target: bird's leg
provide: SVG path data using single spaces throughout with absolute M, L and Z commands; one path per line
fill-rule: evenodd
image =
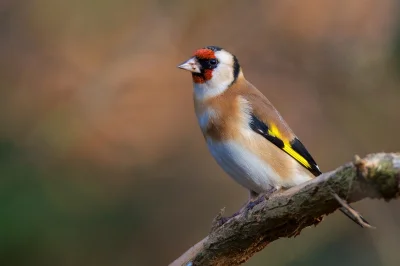
M 271 188 L 263 193 L 257 193 L 251 190 L 250 190 L 248 202 L 243 205 L 240 209 L 240 210 L 236 212 L 232 215 L 227 217 L 218 217 L 217 222 L 219 227 L 225 223 L 232 218 L 244 212 L 246 212 L 252 209 L 257 205 L 267 199 L 275 192 L 280 189 L 276 187 L 271 187 Z
M 259 193 L 259 194 L 253 191 L 250 191 L 250 197 L 249 201 L 245 207 L 247 211 L 253 209 L 254 207 L 255 206 L 267 199 L 275 192 L 279 189 L 275 187 L 272 187 L 263 193 Z
M 244 210 L 248 211 L 249 210 L 253 209 L 257 204 L 265 200 L 264 194 L 262 193 L 257 193 L 253 191 L 250 191 L 249 199 L 248 203 L 244 206 Z
M 269 199 L 271 195 L 281 189 L 280 187 L 272 187 L 264 193 L 264 197 L 267 199 Z
M 232 218 L 238 215 L 251 209 L 260 202 L 263 200 L 261 199 L 264 198 L 259 196 L 262 195 L 250 190 L 249 196 L 249 200 L 236 212 L 230 216 L 226 217 L 222 217 L 222 216 L 217 217 L 217 222 L 218 226 L 221 226 L 222 225 Z M 254 203 L 257 199 L 258 200 L 260 201 L 258 202 L 254 204 Z M 248 206 L 252 204 L 253 204 L 250 209 Z M 258 199 L 259 197 L 261 198 L 259 199 Z
M 252 209 L 257 205 L 270 197 L 273 193 L 277 191 L 279 189 L 276 187 L 272 187 L 263 193 L 257 193 L 251 190 L 250 191 L 249 195 L 249 199 L 247 203 L 237 212 L 232 216 L 235 216 L 243 212 L 243 211 L 247 211 Z

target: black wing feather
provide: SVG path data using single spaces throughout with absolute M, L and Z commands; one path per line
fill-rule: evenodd
M 253 114 L 251 116 L 250 127 L 252 130 L 261 135 L 279 148 L 283 150 L 284 146 L 284 141 L 275 136 L 270 135 L 268 125 L 267 125 Z M 310 167 L 306 167 L 304 164 L 300 164 L 307 169 L 313 174 L 317 176 L 321 174 L 317 164 L 305 147 L 298 138 L 294 138 L 290 143 L 291 147 L 295 151 L 300 155 L 309 163 Z
M 307 168 L 308 170 L 316 176 L 318 176 L 322 173 L 319 168 L 317 164 L 305 147 L 296 136 L 290 143 L 291 147 L 304 158 L 306 159 L 309 164 L 310 164 L 311 168 Z
M 274 136 L 271 136 L 268 132 L 269 128 L 268 127 L 264 122 L 260 120 L 253 114 L 252 113 L 250 124 L 251 129 L 257 133 L 261 135 L 278 147 L 278 148 L 283 149 L 284 145 L 284 142 L 280 139 Z

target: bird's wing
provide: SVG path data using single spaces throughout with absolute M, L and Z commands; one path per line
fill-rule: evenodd
M 275 108 L 263 94 L 250 84 L 248 84 L 249 88 L 246 93 L 242 94 L 242 97 L 246 99 L 251 106 L 251 115 L 250 126 L 252 130 L 259 134 L 285 152 L 316 176 L 320 175 L 321 172 L 317 164 L 305 147 L 292 131 Z

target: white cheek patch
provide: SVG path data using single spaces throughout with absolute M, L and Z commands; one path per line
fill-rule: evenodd
M 231 66 L 233 66 L 234 63 L 233 56 L 229 53 L 223 50 L 215 52 L 216 59 L 217 58 L 221 64 L 225 64 Z
M 212 79 L 208 81 L 209 85 L 214 87 L 223 86 L 229 86 L 232 82 L 234 80 L 233 71 L 233 67 L 234 63 L 233 56 L 227 52 L 223 50 L 214 53 L 219 62 L 219 65 L 214 69 Z
M 230 65 L 220 64 L 218 67 L 213 70 L 213 74 L 211 79 L 205 83 L 208 83 L 210 87 L 216 87 L 214 88 L 221 87 L 226 87 L 230 85 L 234 79 L 233 73 L 233 69 Z

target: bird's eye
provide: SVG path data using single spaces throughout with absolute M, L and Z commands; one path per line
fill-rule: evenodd
M 211 59 L 210 58 L 209 63 L 211 66 L 215 66 L 218 62 L 217 59 Z

